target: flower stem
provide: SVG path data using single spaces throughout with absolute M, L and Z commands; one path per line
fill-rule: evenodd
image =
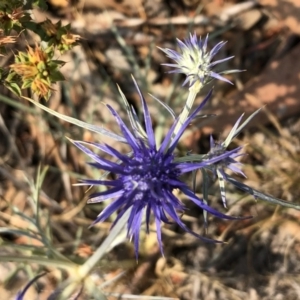
M 189 89 L 189 92 L 187 100 L 183 109 L 179 117 L 179 120 L 174 130 L 173 136 L 175 136 L 178 132 L 188 117 L 192 107 L 195 99 L 197 95 L 201 88 L 201 86 L 195 86 L 196 84 Z

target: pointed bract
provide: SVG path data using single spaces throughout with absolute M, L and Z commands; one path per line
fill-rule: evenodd
M 213 68 L 217 65 L 226 61 L 234 57 L 228 57 L 223 59 L 217 60 L 213 62 L 212 60 L 214 57 L 227 42 L 220 42 L 212 48 L 212 49 L 209 53 L 207 50 L 208 34 L 202 43 L 201 36 L 198 41 L 196 34 L 190 34 L 189 40 L 187 38 L 184 42 L 178 39 L 177 40 L 178 45 L 180 49 L 181 53 L 175 51 L 171 49 L 157 47 L 165 53 L 168 57 L 176 62 L 175 64 L 171 64 L 167 63 L 162 65 L 176 68 L 168 73 L 184 73 L 187 77 L 183 85 L 189 83 L 189 87 L 193 86 L 197 82 L 204 84 L 212 79 L 216 79 L 224 81 L 232 84 L 229 80 L 222 76 L 218 73 L 213 71 Z
M 210 138 L 210 150 L 207 155 L 207 159 L 211 162 L 215 157 L 220 157 L 225 154 L 230 154 L 212 164 L 207 167 L 214 175 L 214 176 L 218 178 L 220 189 L 221 196 L 224 207 L 226 207 L 225 183 L 228 177 L 224 170 L 226 167 L 235 173 L 246 177 L 242 170 L 237 166 L 242 164 L 234 158 L 244 155 L 237 152 L 239 151 L 228 151 L 227 148 L 231 142 L 249 122 L 260 110 L 260 109 L 252 114 L 243 124 L 239 126 L 239 125 L 244 115 L 243 113 L 238 119 L 225 140 L 226 141 L 220 142 L 215 142 L 212 136 Z

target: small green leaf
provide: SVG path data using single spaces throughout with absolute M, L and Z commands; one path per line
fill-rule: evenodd
M 21 94 L 22 96 L 21 90 L 18 84 L 13 82 L 5 82 L 5 86 L 12 92 L 16 95 L 20 97 L 21 97 Z
M 38 61 L 37 68 L 40 73 L 42 73 L 46 68 L 46 66 L 44 61 L 40 61 L 39 63 Z
M 24 81 L 22 85 L 22 89 L 28 88 L 31 87 L 32 83 L 32 80 L 28 80 Z
M 52 73 L 51 71 L 50 78 L 52 82 L 62 81 L 66 79 L 65 78 L 61 72 L 59 71 L 53 71 Z
M 48 8 L 48 7 L 45 0 L 34 0 L 33 2 L 32 0 L 33 7 L 37 7 L 43 10 L 47 10 Z
M 51 60 L 51 64 L 52 63 L 56 65 L 61 65 L 62 66 L 66 64 L 66 62 L 65 61 L 57 60 Z
M 10 72 L 6 78 L 6 80 L 5 78 L 6 82 L 8 82 L 13 81 L 13 77 L 14 78 L 16 74 L 14 72 Z

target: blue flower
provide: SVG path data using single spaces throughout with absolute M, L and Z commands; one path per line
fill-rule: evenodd
M 139 89 L 136 82 L 134 82 L 140 96 L 144 115 L 145 131 L 137 119 L 135 112 L 133 112 L 134 118 L 130 117 L 132 130 L 131 132 L 118 114 L 109 104 L 107 106 L 120 128 L 125 139 L 132 150 L 131 155 L 125 155 L 106 144 L 77 141 L 72 141 L 75 145 L 95 161 L 91 164 L 96 168 L 115 174 L 115 179 L 111 180 L 83 180 L 84 185 L 106 186 L 107 190 L 90 195 L 89 203 L 98 203 L 110 199 L 114 199 L 98 216 L 93 224 L 104 221 L 118 210 L 118 214 L 112 226 L 116 224 L 123 214 L 129 209 L 131 210 L 127 223 L 127 234 L 129 239 L 134 238 L 135 252 L 138 257 L 140 228 L 145 215 L 146 232 L 149 232 L 150 217 L 152 212 L 155 219 L 158 243 L 162 254 L 163 252 L 161 233 L 161 222 L 169 223 L 172 218 L 181 228 L 200 239 L 207 241 L 212 241 L 192 231 L 183 223 L 177 213 L 185 210 L 184 204 L 172 192 L 177 189 L 202 209 L 218 217 L 226 219 L 244 219 L 240 217 L 231 217 L 217 211 L 206 204 L 192 192 L 192 190 L 179 178 L 183 174 L 215 163 L 237 152 L 240 148 L 229 151 L 206 161 L 194 163 L 184 162 L 176 162 L 174 152 L 178 142 L 184 131 L 202 108 L 211 96 L 211 91 L 204 100 L 187 119 L 175 135 L 174 131 L 179 119 L 177 118 L 160 146 L 157 145 L 152 127 L 152 121 L 144 98 Z M 93 152 L 90 147 L 94 147 L 113 157 L 117 162 L 110 161 Z
M 171 49 L 166 48 L 164 49 L 159 47 L 166 55 L 177 63 L 173 64 L 166 63 L 162 65 L 176 68 L 168 73 L 184 73 L 187 77 L 183 84 L 184 85 L 188 83 L 191 88 L 197 82 L 203 85 L 210 79 L 218 79 L 232 84 L 230 81 L 213 70 L 215 66 L 232 58 L 233 56 L 212 62 L 213 58 L 226 43 L 227 42 L 220 42 L 214 46 L 210 52 L 207 51 L 208 34 L 202 42 L 201 37 L 198 41 L 196 34 L 194 32 L 194 35 L 190 34 L 190 37 L 183 42 L 177 38 L 178 45 L 181 51 L 181 54 Z M 229 71 L 224 71 L 221 73 L 226 74 L 234 72 L 239 72 L 239 70 L 231 70 Z

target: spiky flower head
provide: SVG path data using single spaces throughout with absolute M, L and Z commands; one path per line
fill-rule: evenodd
M 115 174 L 116 180 L 94 180 L 88 179 L 83 181 L 83 185 L 105 186 L 108 190 L 92 194 L 88 203 L 99 203 L 109 199 L 114 199 L 98 216 L 93 224 L 103 221 L 111 216 L 117 210 L 118 214 L 113 224 L 114 225 L 128 209 L 131 209 L 127 224 L 127 234 L 129 238 L 134 238 L 136 256 L 138 256 L 140 228 L 145 215 L 146 232 L 149 232 L 150 217 L 152 212 L 155 219 L 158 243 L 162 254 L 161 222 L 169 223 L 169 217 L 178 224 L 182 229 L 203 240 L 210 240 L 191 231 L 181 220 L 177 213 L 185 211 L 185 205 L 172 193 L 177 188 L 187 197 L 202 209 L 218 217 L 228 219 L 236 219 L 236 217 L 226 216 L 207 205 L 193 193 L 191 189 L 180 179 L 180 175 L 214 163 L 229 156 L 240 149 L 233 150 L 204 162 L 196 163 L 176 162 L 174 151 L 181 136 L 186 128 L 195 117 L 210 97 L 211 93 L 206 97 L 202 103 L 189 117 L 176 134 L 174 132 L 178 119 L 174 123 L 160 146 L 157 146 L 152 126 L 151 118 L 144 98 L 135 82 L 136 87 L 139 93 L 144 114 L 146 132 L 138 121 L 137 116 L 133 110 L 131 119 L 132 133 L 114 109 L 110 105 L 106 105 L 117 122 L 121 130 L 126 143 L 131 147 L 132 151 L 130 155 L 125 155 L 106 144 L 90 143 L 79 141 L 72 141 L 75 145 L 94 160 L 92 164 L 96 168 Z M 90 146 L 100 150 L 118 160 L 119 163 L 107 160 L 96 154 L 89 148 Z
M 208 34 L 204 40 L 200 38 L 198 39 L 195 33 L 192 35 L 191 33 L 189 38 L 183 41 L 176 39 L 181 53 L 175 51 L 167 48 L 158 48 L 161 50 L 170 58 L 175 61 L 175 64 L 164 63 L 163 65 L 176 68 L 168 73 L 184 73 L 187 77 L 183 84 L 185 86 L 188 82 L 190 87 L 192 87 L 198 90 L 209 81 L 213 79 L 218 79 L 232 84 L 229 80 L 219 74 L 237 72 L 238 70 L 223 71 L 222 73 L 218 73 L 213 70 L 215 66 L 232 58 L 233 56 L 212 62 L 215 56 L 226 43 L 227 42 L 220 42 L 213 47 L 210 52 L 208 49 Z
M 241 163 L 235 159 L 245 154 L 236 152 L 225 157 L 217 162 L 206 167 L 208 169 L 212 172 L 214 176 L 218 178 L 220 188 L 221 196 L 224 207 L 226 207 L 225 181 L 227 181 L 227 175 L 225 169 L 227 168 L 234 172 L 234 173 L 239 174 L 245 177 L 247 176 L 243 172 L 239 167 Z M 210 139 L 210 150 L 207 155 L 206 159 L 210 160 L 214 157 L 222 155 L 229 152 L 227 148 L 231 142 L 241 131 L 252 119 L 260 110 L 260 109 L 249 116 L 247 120 L 240 126 L 239 125 L 244 115 L 243 113 L 238 119 L 225 140 L 221 142 L 219 141 L 215 141 L 211 135 Z
M 52 83 L 59 81 L 64 80 L 64 78 L 59 69 L 64 63 L 64 62 L 52 59 L 54 55 L 54 51 L 53 47 L 49 47 L 45 49 L 38 46 L 34 48 L 28 47 L 27 53 L 21 52 L 15 56 L 15 63 L 10 66 L 12 75 L 18 75 L 22 81 L 22 88 L 24 89 L 30 87 L 32 91 L 40 97 L 44 97 L 46 100 L 50 97 L 52 89 L 51 87 Z

